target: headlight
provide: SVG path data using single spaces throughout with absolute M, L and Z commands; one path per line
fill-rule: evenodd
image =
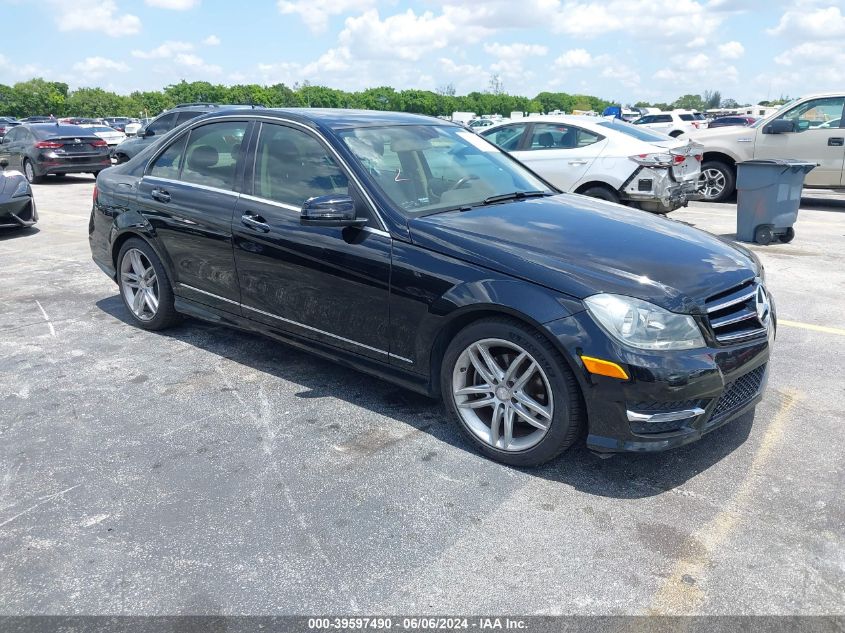
M 27 181 L 21 180 L 18 184 L 11 198 L 27 196 L 31 195 L 31 190 L 29 185 Z
M 584 299 L 591 316 L 614 338 L 620 342 L 635 348 L 653 350 L 669 350 L 692 349 L 706 346 L 696 321 L 691 316 L 673 313 L 648 302 L 625 296 L 609 294 L 599 294 Z

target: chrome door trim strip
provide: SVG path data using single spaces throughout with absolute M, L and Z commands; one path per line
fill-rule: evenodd
M 261 203 L 285 209 L 299 214 L 302 210 L 296 206 L 255 196 L 246 194 L 240 194 L 242 199 Z
M 179 282 L 179 286 L 186 289 L 226 302 L 240 307 L 242 305 L 238 302 L 206 291 L 205 291 L 183 283 Z
M 144 175 L 140 180 L 148 180 L 156 182 L 160 182 L 196 188 L 217 193 L 221 193 L 227 195 L 237 197 L 242 194 L 233 191 L 189 182 L 165 178 L 149 175 Z
M 240 307 L 281 321 L 296 326 L 348 343 L 355 345 L 386 356 L 392 358 L 413 364 L 413 361 L 398 355 L 392 354 L 384 350 L 325 331 L 275 314 L 234 301 L 180 282 L 178 285 L 183 288 L 197 292 L 222 301 L 236 305 Z

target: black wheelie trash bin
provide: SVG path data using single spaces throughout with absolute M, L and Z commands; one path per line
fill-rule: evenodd
M 737 239 L 746 242 L 754 242 L 765 245 L 770 243 L 776 238 L 785 243 L 791 241 L 795 234 L 793 226 L 797 218 L 805 174 L 814 168 L 817 164 L 791 159 L 756 159 L 743 162 L 737 164 Z

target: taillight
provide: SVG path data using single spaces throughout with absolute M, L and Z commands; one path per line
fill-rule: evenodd
M 57 149 L 62 147 L 63 145 L 62 143 L 54 141 L 39 141 L 35 143 L 34 147 L 38 149 Z
M 679 165 L 683 163 L 686 159 L 686 156 L 682 155 L 677 155 L 673 154 L 673 160 L 675 165 Z
M 107 142 L 101 139 L 99 140 L 94 141 L 90 144 L 94 147 L 103 147 L 107 146 Z
M 696 161 L 701 162 L 703 158 L 703 155 L 699 154 L 695 154 L 694 157 Z
M 98 197 L 98 189 L 96 184 L 96 182 L 93 190 L 92 199 L 92 203 L 96 204 Z

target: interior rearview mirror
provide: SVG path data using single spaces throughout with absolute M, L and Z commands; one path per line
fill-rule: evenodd
M 303 225 L 340 227 L 362 225 L 367 220 L 356 218 L 355 203 L 349 195 L 326 195 L 311 198 L 305 201 L 301 209 L 300 222 Z
M 776 119 L 764 127 L 763 132 L 765 134 L 774 134 L 791 133 L 795 131 L 794 121 L 786 119 Z

